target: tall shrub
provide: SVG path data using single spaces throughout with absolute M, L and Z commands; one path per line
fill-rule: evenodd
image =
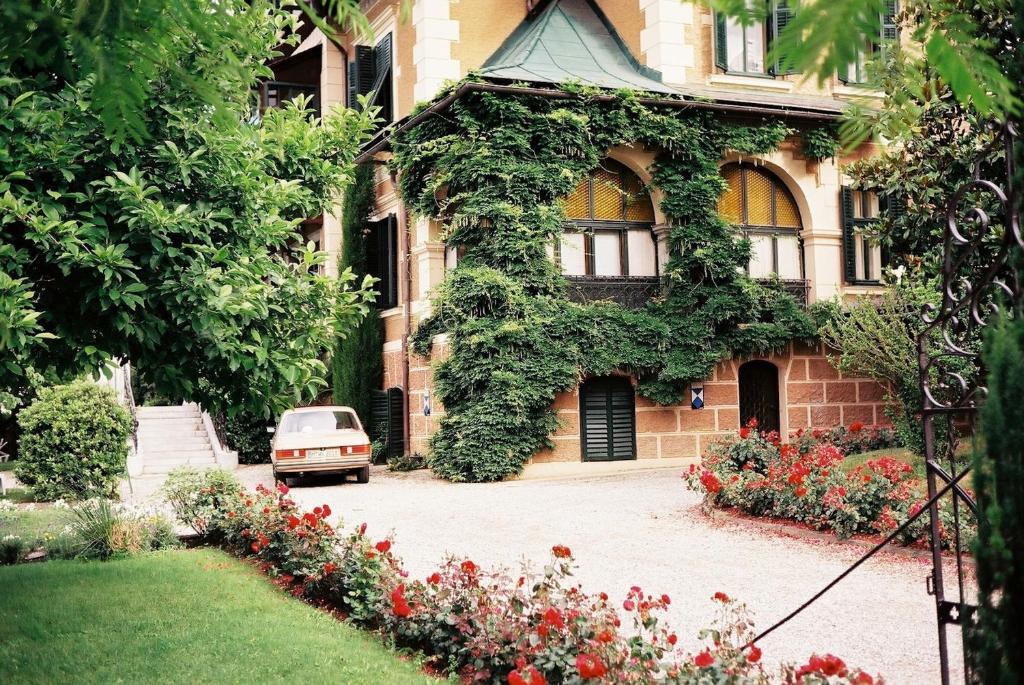
M 985 446 L 974 455 L 975 472 L 974 479 L 980 513 L 976 552 L 979 593 L 978 623 L 968 637 L 977 682 L 989 684 L 1015 684 L 1024 681 L 1024 402 L 1024 321 L 1018 319 L 1001 321 L 987 337 L 984 358 L 989 373 L 988 386 L 989 393 L 981 414 Z
M 353 407 L 365 425 L 369 420 L 371 391 L 381 387 L 383 375 L 383 324 L 376 312 L 370 312 L 353 331 L 336 339 L 331 365 L 333 399 L 336 404 Z M 345 197 L 342 220 L 342 251 L 339 263 L 340 272 L 349 267 L 358 278 L 364 277 L 369 271 L 367 252 L 366 220 L 372 208 L 374 195 L 373 165 L 362 165 L 356 168 L 354 180 Z
M 78 381 L 70 384 L 41 389 L 37 400 L 19 414 L 18 422 L 22 432 L 19 460 L 16 469 L 17 478 L 31 487 L 36 496 L 45 499 L 67 498 L 80 499 L 95 496 L 109 496 L 115 492 L 120 476 L 124 473 L 128 452 L 128 441 L 132 428 L 132 418 L 118 402 L 112 390 L 88 381 Z

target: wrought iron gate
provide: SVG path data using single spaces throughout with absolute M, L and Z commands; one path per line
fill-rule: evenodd
M 1024 264 L 1024 238 L 1021 233 L 1020 188 L 1015 186 L 1014 147 L 1020 137 L 1015 122 L 997 126 L 991 147 L 977 154 L 973 166 L 973 177 L 958 189 L 948 204 L 944 237 L 941 303 L 923 314 L 926 325 L 917 342 L 928 491 L 928 499 L 921 509 L 800 606 L 750 641 L 753 645 L 791 620 L 887 545 L 925 513 L 929 515 L 932 570 L 927 580 L 927 591 L 935 597 L 941 678 L 943 685 L 950 684 L 949 626 L 965 626 L 976 614 L 971 590 L 965 581 L 963 544 L 960 535 L 960 519 L 963 507 L 978 516 L 976 501 L 961 484 L 971 469 L 957 460 L 957 437 L 973 435 L 979 406 L 986 394 L 977 344 L 969 345 L 997 311 L 997 306 L 1017 311 L 1022 303 L 1019 268 Z M 942 533 L 939 510 L 943 498 L 949 498 L 954 525 L 950 544 L 956 571 L 955 585 L 944 578 Z M 1001 147 L 1006 166 L 997 172 L 1003 179 L 986 180 L 985 160 Z M 971 681 L 970 663 L 964 653 L 964 681 Z

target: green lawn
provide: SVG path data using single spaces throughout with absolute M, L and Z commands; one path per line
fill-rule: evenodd
M 870 460 L 876 460 L 885 457 L 890 457 L 908 463 L 913 467 L 916 474 L 923 478 L 925 474 L 923 459 L 915 455 L 903 447 L 881 449 L 852 455 L 845 458 L 843 465 L 843 470 L 849 472 L 853 470 L 858 466 L 865 463 Z
M 401 661 L 373 637 L 276 590 L 258 572 L 222 552 L 206 549 L 190 551 L 169 551 L 109 562 L 73 562 L 57 561 L 0 568 L 0 682 L 9 683 L 226 683 L 317 682 L 359 684 L 436 683 L 411 662 Z

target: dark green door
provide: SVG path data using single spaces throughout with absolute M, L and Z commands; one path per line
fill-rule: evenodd
M 603 377 L 591 379 L 583 383 L 580 394 L 583 461 L 603 461 L 635 459 L 635 400 L 632 385 L 626 377 Z

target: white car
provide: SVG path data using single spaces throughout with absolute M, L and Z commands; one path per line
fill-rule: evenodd
M 271 455 L 275 480 L 282 480 L 290 476 L 297 477 L 314 473 L 356 473 L 358 483 L 367 483 L 369 479 L 371 458 L 370 441 L 353 409 L 342 406 L 317 406 L 292 409 L 283 413 L 276 429 L 268 428 L 274 435 L 271 446 Z

